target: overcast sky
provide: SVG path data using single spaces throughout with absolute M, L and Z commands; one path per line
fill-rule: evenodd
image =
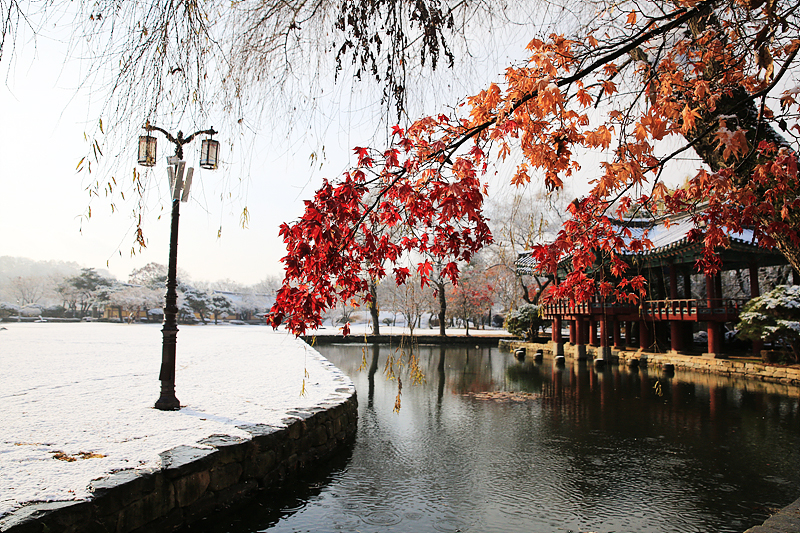
M 91 219 L 86 221 L 89 175 L 75 171 L 78 162 L 88 149 L 83 133 L 94 129 L 103 99 L 103 91 L 79 89 L 82 65 L 75 61 L 65 61 L 65 45 L 41 35 L 34 42 L 28 35 L 18 39 L 14 50 L 6 45 L 0 67 L 4 83 L 0 84 L 0 188 L 0 255 L 28 257 L 33 259 L 74 261 L 86 267 L 106 268 L 119 279 L 125 279 L 132 270 L 150 262 L 167 263 L 169 234 L 165 156 L 170 147 L 162 136 L 159 140 L 158 164 L 152 171 L 162 184 L 145 222 L 148 248 L 131 257 L 133 223 L 130 206 L 112 213 L 109 203 L 102 198 L 92 201 Z M 349 165 L 353 146 L 368 144 L 377 122 L 368 116 L 381 108 L 376 102 L 359 102 L 356 96 L 339 94 L 339 103 L 321 111 L 309 131 L 296 131 L 292 142 L 274 142 L 281 132 L 261 130 L 240 154 L 226 153 L 226 139 L 221 139 L 223 168 L 217 171 L 200 170 L 197 164 L 198 141 L 186 147 L 185 158 L 196 170 L 190 203 L 181 204 L 178 264 L 196 280 L 230 279 L 249 284 L 283 272 L 279 261 L 285 250 L 277 234 L 280 223 L 296 219 L 303 211 L 302 199 L 310 198 L 323 177 L 336 178 Z M 496 80 L 512 54 L 523 57 L 523 45 L 491 50 L 490 66 L 481 71 L 485 80 Z M 473 72 L 443 85 L 462 97 L 484 85 Z M 128 152 L 117 154 L 122 179 L 128 179 L 137 158 L 133 142 Z M 246 205 L 251 216 L 247 230 L 240 227 L 241 208 Z M 309 156 L 315 151 L 319 154 L 324 145 L 325 158 L 312 167 Z M 336 105 L 357 109 L 355 118 Z M 334 93 L 348 90 L 340 85 Z M 429 112 L 442 110 L 439 105 Z M 216 237 L 221 226 L 222 238 Z
M 90 131 L 97 120 L 96 107 L 84 91 L 78 91 L 79 65 L 64 62 L 64 47 L 40 38 L 35 48 L 26 41 L 13 52 L 14 63 L 9 69 L 8 52 L 0 66 L 7 79 L 0 89 L 0 107 L 3 116 L 0 131 L 0 255 L 29 257 L 33 259 L 74 261 L 88 267 L 107 268 L 120 279 L 126 279 L 131 270 L 150 262 L 168 263 L 169 216 L 158 216 L 167 202 L 153 201 L 145 225 L 148 248 L 131 257 L 133 241 L 131 209 L 127 208 L 112 214 L 108 202 L 101 198 L 93 201 L 90 221 L 85 218 L 90 197 L 85 189 L 91 178 L 75 169 L 86 148 L 83 132 Z M 196 171 L 191 201 L 181 205 L 179 263 L 195 280 L 229 279 L 252 284 L 269 275 L 281 275 L 279 260 L 285 250 L 277 235 L 279 223 L 296 218 L 302 211 L 302 199 L 311 196 L 322 175 L 311 171 L 308 157 L 319 138 L 294 147 L 292 153 L 284 147 L 273 150 L 256 142 L 248 152 L 248 167 L 236 163 L 221 138 L 224 166 L 220 171 L 201 170 L 197 164 L 198 141 L 188 146 L 184 156 Z M 325 151 L 329 157 L 325 173 L 334 178 L 349 162 L 344 139 L 334 139 Z M 152 171 L 162 185 L 157 197 L 167 194 L 165 157 L 171 148 L 163 137 L 159 139 L 159 162 Z M 127 179 L 136 161 L 135 145 L 119 156 Z M 251 216 L 247 230 L 240 227 L 241 208 L 247 205 Z M 219 199 L 225 188 L 242 178 L 243 186 L 233 186 L 234 198 Z M 221 226 L 222 238 L 216 237 Z
M 119 279 L 126 280 L 131 271 L 150 262 L 168 263 L 169 221 L 165 156 L 172 149 L 163 137 L 159 137 L 158 164 L 150 171 L 160 184 L 148 203 L 149 209 L 144 223 L 148 247 L 132 257 L 133 223 L 130 204 L 112 214 L 109 202 L 103 198 L 93 199 L 91 220 L 85 218 L 90 197 L 85 189 L 93 177 L 76 171 L 77 164 L 88 148 L 83 133 L 94 129 L 105 94 L 93 87 L 79 89 L 85 64 L 65 60 L 66 46 L 41 35 L 34 41 L 23 34 L 14 50 L 7 45 L 0 63 L 0 117 L 0 255 L 28 257 L 33 259 L 73 261 L 85 267 L 106 268 Z M 305 126 L 294 123 L 290 140 L 280 126 L 250 125 L 256 136 L 245 142 L 235 140 L 236 153 L 229 153 L 229 139 L 220 138 L 222 169 L 214 171 L 201 170 L 197 164 L 199 141 L 186 147 L 185 158 L 196 169 L 190 202 L 181 204 L 178 264 L 196 281 L 230 279 L 247 285 L 283 272 L 279 261 L 286 251 L 278 236 L 279 225 L 302 215 L 303 200 L 311 197 L 323 178 L 336 179 L 351 162 L 352 147 L 370 144 L 377 127 L 381 108 L 374 90 L 355 95 L 345 83 L 326 90 L 327 100 Z M 530 38 L 523 28 L 516 28 L 517 36 L 501 35 L 471 44 L 471 55 L 461 54 L 466 62 L 431 79 L 418 80 L 413 104 L 431 114 L 444 111 L 457 100 L 484 88 L 489 82 L 501 80 L 504 67 L 525 56 L 524 44 Z M 129 149 L 109 150 L 105 157 L 117 157 L 117 179 L 129 180 L 136 159 L 135 132 Z M 597 169 L 597 158 L 583 158 L 584 174 L 569 185 L 577 195 Z M 240 227 L 241 209 L 246 205 L 251 216 L 247 230 Z M 502 170 L 489 192 L 497 194 L 498 184 L 509 183 Z M 142 118 L 131 117 L 132 133 Z M 311 165 L 312 151 L 319 155 L 326 154 Z M 507 173 L 514 166 L 507 162 Z M 678 180 L 686 173 L 675 173 Z

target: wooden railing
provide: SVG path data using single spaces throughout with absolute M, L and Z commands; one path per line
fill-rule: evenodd
M 649 314 L 679 316 L 687 315 L 722 314 L 738 314 L 747 302 L 747 299 L 716 298 L 718 299 L 703 299 L 651 300 L 645 301 L 643 305 L 643 311 Z
M 612 311 L 612 313 L 634 313 L 662 319 L 689 317 L 701 317 L 707 315 L 722 315 L 735 316 L 739 314 L 744 306 L 750 300 L 744 299 L 719 298 L 715 299 L 679 299 L 649 300 L 642 302 L 641 306 L 634 305 L 614 304 L 594 301 L 586 302 L 572 302 L 565 300 L 545 305 L 543 311 L 545 315 L 584 315 L 601 314 L 605 311 Z

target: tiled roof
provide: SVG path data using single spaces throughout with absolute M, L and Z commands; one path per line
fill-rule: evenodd
M 617 222 L 620 228 L 626 226 L 631 232 L 631 239 L 640 239 L 644 237 L 647 230 L 646 238 L 652 243 L 652 247 L 640 253 L 624 253 L 627 257 L 646 259 L 652 257 L 677 254 L 682 251 L 686 252 L 692 247 L 697 247 L 702 243 L 690 243 L 687 236 L 690 231 L 696 227 L 689 213 L 665 218 L 653 220 L 645 219 L 634 219 Z M 754 238 L 754 232 L 750 229 L 745 229 L 740 233 L 728 232 L 728 237 L 732 246 L 736 246 L 740 250 L 749 250 L 763 254 L 777 255 L 777 252 L 759 247 Z M 535 274 L 534 263 L 530 252 L 522 252 L 515 262 L 517 273 L 527 275 Z M 562 261 L 568 260 L 570 256 L 565 256 Z

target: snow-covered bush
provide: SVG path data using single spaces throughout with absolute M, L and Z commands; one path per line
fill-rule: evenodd
M 538 334 L 539 328 L 545 326 L 545 320 L 542 318 L 539 306 L 532 304 L 524 304 L 517 309 L 509 313 L 506 318 L 505 327 L 510 334 L 528 340 L 532 340 Z
M 786 354 L 791 362 L 798 362 L 800 358 L 800 285 L 780 285 L 771 291 L 748 302 L 740 316 L 740 322 L 737 327 L 741 338 L 771 342 L 774 349 L 782 349 Z

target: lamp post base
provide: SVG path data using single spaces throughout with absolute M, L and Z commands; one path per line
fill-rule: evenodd
M 173 411 L 180 410 L 180 401 L 176 398 L 174 390 L 174 383 L 169 383 L 162 381 L 161 394 L 154 407 L 157 409 L 165 411 Z

